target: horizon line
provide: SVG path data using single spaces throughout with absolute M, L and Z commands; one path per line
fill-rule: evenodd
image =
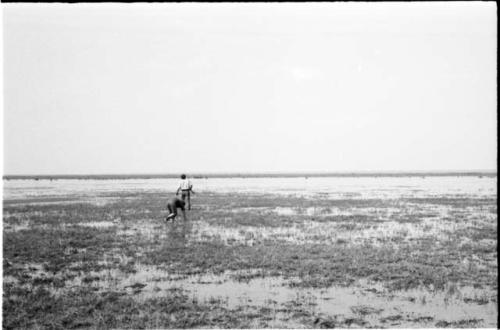
M 321 176 L 325 177 L 329 176 L 333 177 L 338 176 L 420 176 L 424 175 L 429 176 L 454 176 L 459 175 L 463 176 L 486 175 L 497 175 L 497 169 L 475 169 L 471 170 L 372 170 L 340 171 L 264 171 L 216 172 L 188 171 L 175 173 L 171 172 L 166 172 L 160 173 L 156 172 L 146 173 L 112 173 L 90 174 L 4 174 L 2 179 L 43 179 L 100 178 L 100 179 L 113 178 L 178 178 L 183 172 L 189 177 L 197 177 L 206 178 L 211 177 L 216 178 L 225 177 L 229 178 L 234 177 L 299 177 L 304 176 L 308 177 Z

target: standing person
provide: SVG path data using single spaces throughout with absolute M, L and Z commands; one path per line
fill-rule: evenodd
M 179 193 L 181 190 L 181 197 L 183 201 L 187 201 L 188 210 L 191 210 L 190 196 L 192 192 L 194 195 L 194 191 L 192 189 L 192 184 L 190 180 L 186 179 L 186 175 L 182 173 L 181 177 L 181 181 L 178 189 L 177 190 L 176 195 L 177 197 Z
M 182 212 L 184 222 L 185 220 L 186 222 L 185 206 L 185 202 L 176 197 L 173 197 L 175 198 L 170 199 L 167 204 L 167 208 L 170 213 L 166 218 L 165 221 L 169 221 L 170 220 L 174 221 L 176 216 L 177 216 L 177 208 L 180 208 Z

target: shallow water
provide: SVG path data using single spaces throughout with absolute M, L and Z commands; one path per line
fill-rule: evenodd
M 250 270 L 234 272 L 227 272 L 221 275 L 209 274 L 190 276 L 178 276 L 156 267 L 139 265 L 133 274 L 124 273 L 116 269 L 99 272 L 90 272 L 84 276 L 97 278 L 90 283 L 83 283 L 84 275 L 67 282 L 67 287 L 90 286 L 103 290 L 124 291 L 133 294 L 136 300 L 141 300 L 168 295 L 174 290 L 181 290 L 194 300 L 204 303 L 219 303 L 230 309 L 253 306 L 270 308 L 276 312 L 287 310 L 302 310 L 321 315 L 341 315 L 345 317 L 360 317 L 373 326 L 380 327 L 387 326 L 385 319 L 398 316 L 392 325 L 412 327 L 417 326 L 432 327 L 438 321 L 445 321 L 449 322 L 473 319 L 482 319 L 480 325 L 484 327 L 496 327 L 496 320 L 498 313 L 496 298 L 490 291 L 468 287 L 458 288 L 452 285 L 443 291 L 431 291 L 424 288 L 405 291 L 388 291 L 379 284 L 366 282 L 362 280 L 348 287 L 333 286 L 328 288 L 307 288 L 289 287 L 290 283 L 298 278 L 285 278 L 277 276 L 253 278 L 247 281 L 238 281 L 233 278 L 249 274 L 259 275 L 259 270 Z
M 15 232 L 23 230 L 27 230 L 31 228 L 30 222 L 28 221 L 22 221 L 22 222 L 15 224 L 9 224 L 3 223 L 3 230 L 7 232 Z
M 202 209 L 196 209 L 198 217 L 195 221 L 168 223 L 141 215 L 140 219 L 123 221 L 116 215 L 70 224 L 62 223 L 56 228 L 63 229 L 67 226 L 84 226 L 103 230 L 115 227 L 117 235 L 134 237 L 143 236 L 147 239 L 182 239 L 187 245 L 194 242 L 219 240 L 229 245 L 237 244 L 254 245 L 266 240 L 284 241 L 294 244 L 390 244 L 392 238 L 403 239 L 398 244 L 431 239 L 439 243 L 447 240 L 447 236 L 458 231 L 466 232 L 496 224 L 497 218 L 496 208 L 490 205 L 465 207 L 403 201 L 395 206 L 393 202 L 381 203 L 381 207 L 365 207 L 335 206 L 334 199 L 345 199 L 418 197 L 433 198 L 459 197 L 472 198 L 496 198 L 496 178 L 452 177 L 402 178 L 289 178 L 223 179 L 193 180 L 197 192 L 221 192 L 287 194 L 333 200 L 331 207 L 256 207 L 232 208 L 231 212 L 258 212 L 259 216 L 280 219 L 300 219 L 300 221 L 288 221 L 282 226 L 232 226 L 204 214 Z M 258 270 L 230 272 L 221 275 L 207 274 L 187 277 L 165 271 L 160 268 L 136 264 L 137 274 L 128 274 L 117 269 L 86 273 L 66 282 L 66 287 L 54 289 L 54 294 L 61 294 L 75 287 L 94 287 L 102 291 L 123 291 L 140 300 L 168 295 L 177 289 L 186 293 L 191 299 L 210 304 L 219 303 L 231 309 L 261 307 L 271 308 L 278 315 L 294 315 L 289 311 L 303 310 L 330 317 L 337 315 L 367 320 L 371 327 L 434 327 L 438 321 L 483 320 L 475 326 L 495 328 L 498 313 L 497 296 L 492 290 L 469 287 L 454 288 L 450 285 L 445 291 L 432 291 L 424 288 L 407 291 L 387 291 L 381 285 L 360 281 L 347 288 L 335 286 L 326 289 L 293 287 L 288 285 L 299 279 L 279 277 L 260 277 Z M 35 203 L 44 204 L 43 198 L 60 197 L 61 201 L 47 199 L 47 203 L 68 203 L 83 202 L 101 206 L 122 198 L 106 196 L 111 193 L 130 192 L 158 192 L 171 193 L 177 188 L 178 179 L 153 179 L 149 180 L 69 180 L 44 181 L 4 180 L 4 200 L 25 199 L 18 204 Z M 38 211 L 19 212 L 16 204 L 4 216 L 4 232 L 28 230 L 33 227 L 46 228 L 47 224 L 36 225 L 35 216 L 52 216 Z M 471 254 L 463 257 L 463 271 L 467 270 L 469 264 L 490 269 L 497 264 L 496 256 Z M 488 251 L 498 243 L 492 239 L 471 239 L 463 236 L 462 246 L 472 244 L 476 247 L 488 247 Z M 28 265 L 27 270 L 36 277 L 54 276 L 43 271 L 42 265 Z M 303 324 L 288 320 L 280 325 L 299 327 Z M 16 283 L 15 277 L 4 277 L 4 283 Z M 110 260 L 119 256 L 120 251 L 110 251 Z M 252 279 L 246 282 L 234 280 L 239 277 Z M 122 260 L 123 265 L 134 260 Z
M 192 179 L 195 192 L 242 193 L 258 193 L 287 194 L 312 197 L 320 194 L 321 198 L 338 199 L 393 198 L 410 197 L 414 198 L 423 197 L 466 196 L 470 198 L 497 197 L 496 177 L 444 177 L 385 177 L 381 178 L 373 177 L 337 177 L 301 178 L 228 178 Z M 171 193 L 177 190 L 179 179 L 139 179 L 117 180 L 62 180 L 4 180 L 4 200 L 17 199 L 24 199 L 53 196 L 60 196 L 80 198 L 84 199 L 90 196 L 119 191 L 136 192 L 153 191 Z
M 107 228 L 115 226 L 116 224 L 115 222 L 107 221 L 92 221 L 90 222 L 82 222 L 77 224 L 77 225 L 86 227 L 99 228 Z
M 473 224 L 467 221 L 461 222 L 447 221 L 437 217 L 432 217 L 413 222 L 399 222 L 395 220 L 371 223 L 357 223 L 351 222 L 347 225 L 343 222 L 324 222 L 312 220 L 306 220 L 286 226 L 275 227 L 257 226 L 251 226 L 229 227 L 222 225 L 209 224 L 203 221 L 194 221 L 190 223 L 193 229 L 189 231 L 189 241 L 210 241 L 216 239 L 227 244 L 240 244 L 251 245 L 268 240 L 278 240 L 296 244 L 336 244 L 340 241 L 350 244 L 365 244 L 382 245 L 395 238 L 408 242 L 424 239 L 442 240 L 457 230 L 470 228 Z M 487 245 L 496 244 L 496 241 L 488 240 L 482 240 L 475 243 Z

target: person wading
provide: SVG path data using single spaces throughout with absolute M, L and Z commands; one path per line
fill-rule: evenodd
M 186 198 L 187 200 L 187 209 L 191 211 L 191 206 L 190 197 L 191 193 L 194 194 L 194 192 L 192 189 L 193 185 L 189 179 L 186 179 L 186 175 L 182 173 L 181 177 L 181 181 L 178 189 L 177 190 L 176 195 L 177 197 L 180 191 L 181 195 L 182 201 L 186 202 Z

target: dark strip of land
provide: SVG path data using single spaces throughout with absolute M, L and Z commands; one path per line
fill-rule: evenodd
M 491 177 L 497 177 L 497 171 L 436 171 L 422 172 L 414 171 L 412 172 L 319 172 L 309 173 L 305 172 L 287 173 L 274 172 L 252 173 L 198 173 L 188 174 L 189 177 L 198 179 L 221 178 L 267 178 L 320 177 L 425 177 L 448 176 L 468 176 Z M 178 178 L 180 174 L 108 174 L 87 175 L 83 174 L 65 175 L 4 175 L 3 180 L 48 180 L 69 179 L 92 180 L 112 180 L 135 179 L 159 179 Z

